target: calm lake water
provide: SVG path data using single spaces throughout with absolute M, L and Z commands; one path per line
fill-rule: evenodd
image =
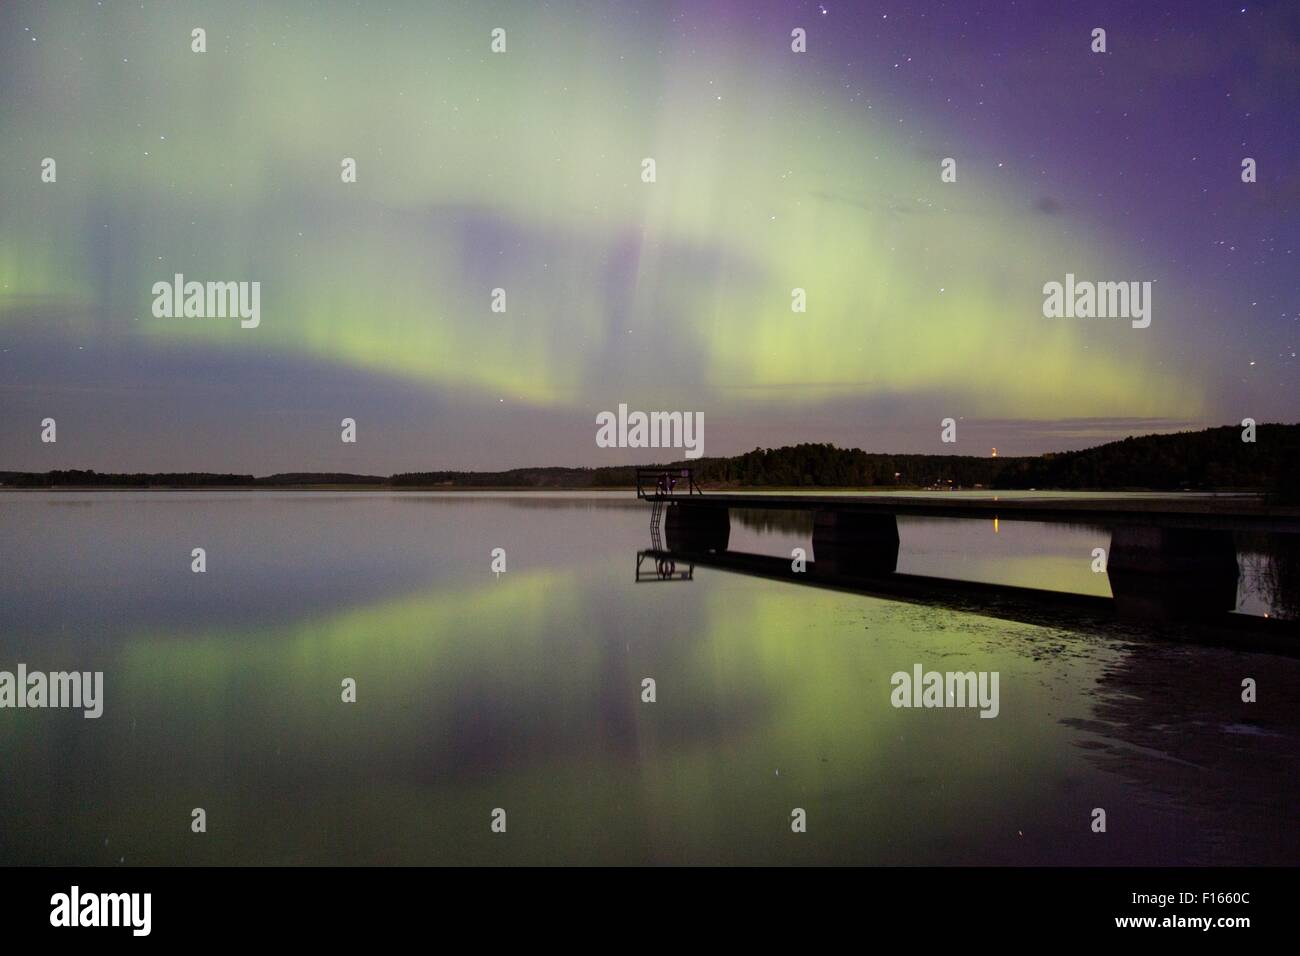
M 0 669 L 104 671 L 104 716 L 94 721 L 73 710 L 0 709 L 0 864 L 860 863 L 865 864 L 1032 864 L 1297 863 L 1300 828 L 1293 791 L 1300 751 L 1300 660 L 1154 641 L 1142 632 L 1035 625 L 696 568 L 691 581 L 635 583 L 636 551 L 649 547 L 649 508 L 626 493 L 571 495 L 324 493 L 0 493 Z M 1110 543 L 1103 528 L 900 518 L 900 571 L 1109 595 L 1105 575 L 1091 572 L 1091 549 Z M 924 670 L 999 672 L 999 716 L 983 720 L 974 708 L 893 708 L 891 674 Z M 730 548 L 786 557 L 811 539 L 806 518 L 783 512 L 736 515 Z M 1259 580 L 1260 559 L 1244 544 L 1240 610 L 1285 614 Z M 206 548 L 207 573 L 191 573 L 192 548 Z M 1241 702 L 1241 681 L 1258 681 L 1258 702 Z M 207 833 L 191 833 L 191 811 L 206 810 Z M 506 550 L 507 572 L 491 573 L 492 549 Z M 506 810 L 506 833 L 490 831 L 493 809 Z M 356 679 L 357 702 L 341 701 L 343 679 Z M 806 811 L 806 833 L 791 832 L 793 809 Z M 1093 809 L 1106 810 L 1106 833 L 1092 832 Z M 655 679 L 656 702 L 641 701 L 645 677 Z

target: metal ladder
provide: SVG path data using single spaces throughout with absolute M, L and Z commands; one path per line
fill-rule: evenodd
M 661 519 L 664 508 L 664 498 L 656 496 L 653 500 L 652 506 L 651 525 L 651 537 L 652 547 L 656 550 L 662 550 L 661 531 L 660 527 Z

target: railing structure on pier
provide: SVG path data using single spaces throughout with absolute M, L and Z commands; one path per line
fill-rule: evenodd
M 692 468 L 644 468 L 636 470 L 636 492 L 639 499 L 655 500 L 690 495 L 703 495 L 701 491 L 694 481 Z
M 636 490 L 638 498 L 652 501 L 651 526 L 652 546 L 656 549 L 662 548 L 661 523 L 666 502 L 685 497 L 704 497 L 694 480 L 692 468 L 648 468 L 636 470 Z

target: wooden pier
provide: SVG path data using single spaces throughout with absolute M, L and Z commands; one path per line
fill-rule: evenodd
M 717 559 L 728 554 L 731 509 L 758 509 L 812 512 L 813 518 L 812 551 L 820 575 L 881 582 L 894 578 L 891 590 L 906 584 L 896 572 L 900 541 L 897 522 L 899 516 L 1083 524 L 1108 528 L 1112 534 L 1105 565 L 1114 598 L 1106 600 L 1121 619 L 1186 621 L 1227 614 L 1235 609 L 1239 574 L 1234 531 L 1300 534 L 1300 508 L 1272 506 L 1260 498 L 1246 495 L 1004 498 L 993 492 L 969 497 L 951 492 L 934 495 L 878 494 L 702 493 L 689 469 L 644 469 L 637 472 L 637 496 L 652 503 L 654 551 Z M 658 537 L 661 516 L 666 548 Z

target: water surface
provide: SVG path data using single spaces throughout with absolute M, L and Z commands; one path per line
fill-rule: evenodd
M 636 550 L 649 546 L 648 508 L 625 493 L 572 495 L 207 492 L 0 493 L 0 669 L 103 670 L 106 702 L 102 719 L 56 710 L 0 710 L 0 863 L 677 863 L 1050 864 L 1296 863 L 1300 839 L 1292 788 L 1300 746 L 1300 663 L 1291 658 L 1155 642 L 1138 632 L 1043 626 L 768 581 L 699 567 L 690 581 L 635 583 Z M 1110 539 L 1099 527 L 900 518 L 900 570 L 1109 595 L 1105 575 L 1091 572 L 1091 551 Z M 986 720 L 970 709 L 894 709 L 889 677 L 920 662 L 926 670 L 999 672 L 1000 715 Z M 784 556 L 811 536 L 799 515 L 756 512 L 733 520 L 731 548 Z M 1263 614 L 1272 598 L 1243 578 L 1240 610 Z M 1242 678 L 1259 681 L 1258 703 L 1240 702 Z M 207 573 L 191 573 L 191 548 L 206 548 Z M 194 807 L 207 810 L 208 832 L 190 832 Z M 356 679 L 357 703 L 340 701 L 342 679 Z M 792 809 L 807 811 L 807 833 L 791 832 Z M 507 572 L 490 571 L 492 549 L 506 549 Z M 507 833 L 490 832 L 493 809 L 506 810 Z M 1107 810 L 1107 832 L 1091 831 L 1093 809 Z M 645 677 L 656 681 L 656 702 L 641 701 Z

